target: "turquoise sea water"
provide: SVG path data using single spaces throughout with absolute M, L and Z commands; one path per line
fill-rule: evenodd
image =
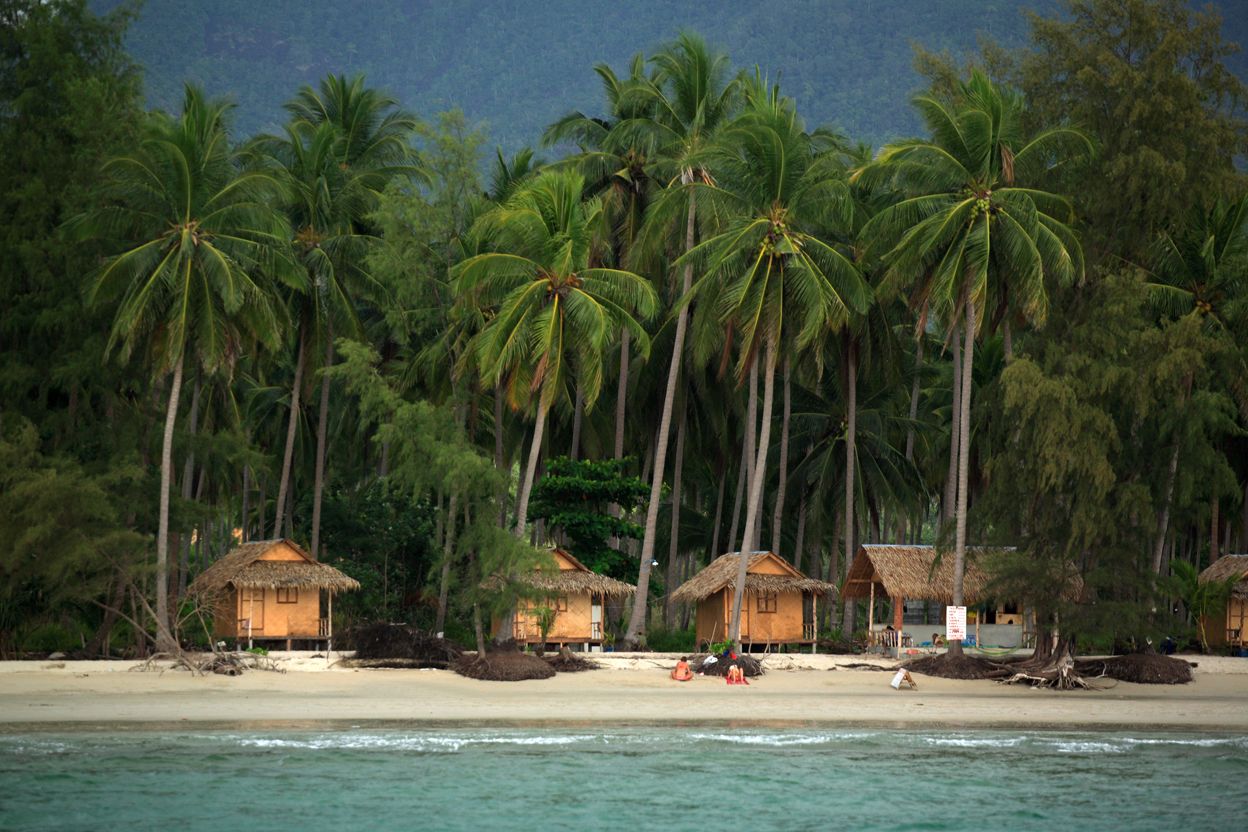
M 0 830 L 319 830 L 645 829 L 752 830 L 761 829 L 1184 829 L 1243 829 L 1248 810 L 1248 737 L 1220 735 L 782 728 L 666 727 L 617 729 L 345 727 L 330 729 L 124 730 L 0 734 Z

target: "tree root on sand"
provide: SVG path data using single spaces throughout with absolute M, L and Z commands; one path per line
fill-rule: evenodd
M 276 661 L 267 657 L 247 652 L 215 652 L 198 654 L 178 651 L 157 653 L 149 657 L 145 662 L 130 669 L 134 671 L 145 672 L 155 671 L 162 672 L 169 669 L 184 669 L 197 676 L 211 674 L 238 676 L 250 669 L 282 673 L 286 671 Z M 170 662 L 170 666 L 161 666 L 165 662 Z

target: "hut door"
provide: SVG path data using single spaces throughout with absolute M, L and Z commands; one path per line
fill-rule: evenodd
M 594 594 L 591 598 L 591 639 L 597 640 L 603 638 L 603 614 L 602 597 Z
M 251 618 L 251 630 L 255 632 L 264 630 L 264 597 L 265 593 L 263 588 L 243 588 L 241 591 L 240 618 L 244 623 L 241 629 L 245 635 L 247 629 L 246 620 Z

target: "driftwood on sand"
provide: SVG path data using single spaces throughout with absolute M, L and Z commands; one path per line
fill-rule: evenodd
M 130 670 L 142 672 L 153 671 L 162 672 L 168 669 L 181 669 L 188 670 L 197 676 L 211 674 L 238 676 L 249 670 L 258 670 L 285 673 L 284 669 L 274 660 L 262 655 L 248 652 L 220 652 L 194 653 L 179 650 L 173 653 L 156 653 L 141 664 L 133 666 Z

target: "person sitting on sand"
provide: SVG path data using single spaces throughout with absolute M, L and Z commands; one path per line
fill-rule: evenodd
M 735 663 L 729 666 L 726 678 L 726 684 L 731 685 L 747 685 L 749 684 L 744 675 L 742 668 Z
M 682 682 L 691 680 L 693 675 L 689 667 L 687 657 L 682 656 L 675 667 L 670 674 L 671 679 Z

